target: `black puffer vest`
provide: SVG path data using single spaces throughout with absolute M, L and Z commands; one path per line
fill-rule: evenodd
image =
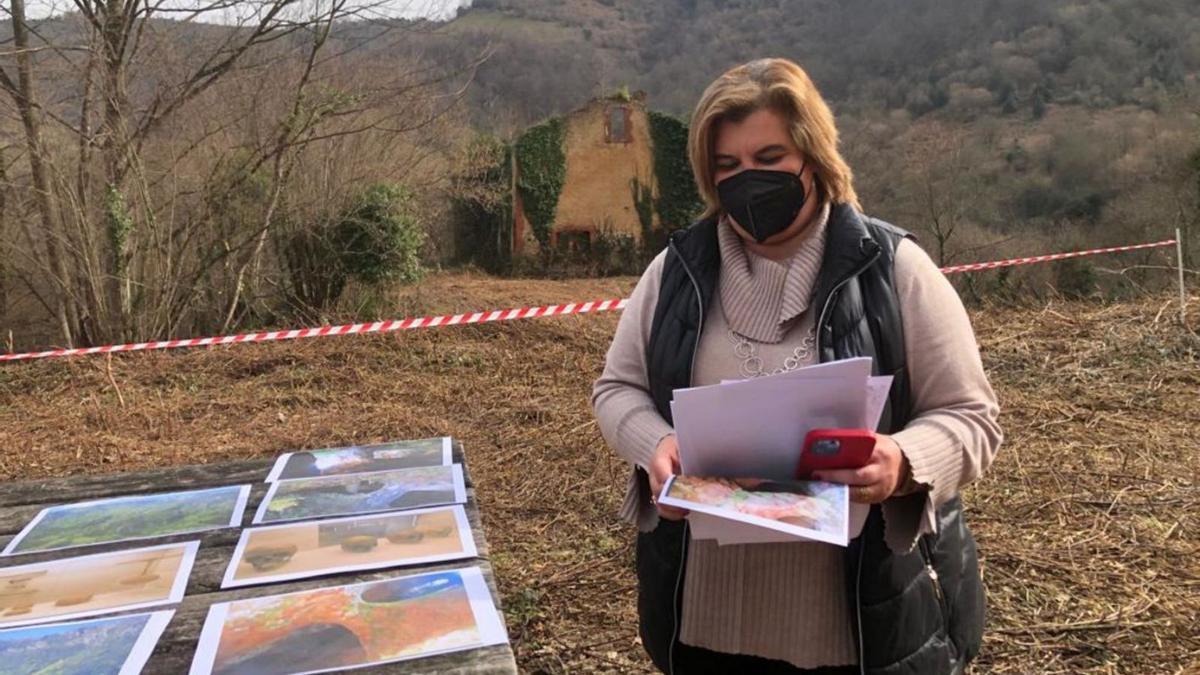
M 861 672 L 876 675 L 936 675 L 960 672 L 979 650 L 984 622 L 984 598 L 974 540 L 963 520 L 961 502 L 956 498 L 938 509 L 939 532 L 921 537 L 912 553 L 893 554 L 884 542 L 880 507 L 873 507 L 862 532 L 845 550 L 848 599 L 855 614 Z M 900 310 L 893 283 L 894 253 L 906 233 L 884 222 L 865 217 L 847 205 L 835 205 L 831 211 L 822 268 L 816 282 L 813 307 L 820 310 L 817 326 L 819 359 L 824 362 L 860 356 L 873 356 L 873 373 L 895 377 L 878 431 L 888 434 L 903 429 L 912 416 Z M 648 348 L 649 386 L 659 413 L 670 422 L 672 390 L 691 386 L 693 361 L 709 303 L 718 283 L 720 258 L 715 219 L 705 219 L 671 236 Z M 686 522 L 662 521 L 653 532 L 639 534 L 637 545 L 640 630 L 643 642 L 654 663 L 665 672 L 672 672 L 672 652 L 677 641 L 687 542 Z M 649 489 L 645 474 L 639 471 L 644 496 Z M 924 500 L 924 493 L 900 499 Z

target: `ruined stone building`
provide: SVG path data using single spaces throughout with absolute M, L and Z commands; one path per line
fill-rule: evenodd
M 656 227 L 658 218 L 649 210 L 639 216 L 635 194 L 640 188 L 646 197 L 655 194 L 654 161 L 649 118 L 643 92 L 625 97 L 619 96 L 595 99 L 566 115 L 563 148 L 565 159 L 565 176 L 549 238 L 550 245 L 562 249 L 586 249 L 598 234 L 627 235 L 640 243 L 643 236 L 643 218 L 648 217 Z M 513 253 L 519 255 L 534 252 L 538 245 L 518 195 L 514 204 Z

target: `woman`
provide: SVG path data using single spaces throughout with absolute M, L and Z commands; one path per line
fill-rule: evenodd
M 839 154 L 833 115 L 803 70 L 785 59 L 763 59 L 732 69 L 708 87 L 691 117 L 689 159 L 707 210 L 697 223 L 672 235 L 668 248 L 649 265 L 627 304 L 592 399 L 606 441 L 634 467 L 622 515 L 638 526 L 637 555 L 639 632 L 652 661 L 664 672 L 952 673 L 961 671 L 981 646 L 984 601 L 974 542 L 963 521 L 959 490 L 987 469 L 1001 441 L 996 399 L 984 373 L 970 323 L 958 296 L 925 253 L 900 229 L 862 215 L 848 166 Z M 875 373 L 895 376 L 870 463 L 860 470 L 826 472 L 817 478 L 848 484 L 854 501 L 874 505 L 862 533 L 845 548 L 815 542 L 718 547 L 710 540 L 690 540 L 682 512 L 653 503 L 664 481 L 680 469 L 669 405 L 673 389 L 781 372 L 817 362 L 871 355 Z

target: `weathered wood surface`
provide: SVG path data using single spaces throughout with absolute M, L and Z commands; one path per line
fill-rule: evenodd
M 0 568 L 60 558 L 171 542 L 201 540 L 201 545 L 187 585 L 186 593 L 143 673 L 150 675 L 177 675 L 188 671 L 205 617 L 211 604 L 234 600 L 454 568 L 480 566 L 498 609 L 501 605 L 489 559 L 488 549 L 469 473 L 465 465 L 461 444 L 454 444 L 454 461 L 464 464 L 468 501 L 465 507 L 478 551 L 478 557 L 431 565 L 412 566 L 232 589 L 221 591 L 220 584 L 241 531 L 237 528 L 227 528 L 203 533 L 173 536 L 120 544 L 104 544 L 67 550 L 0 557 Z M 138 473 L 72 477 L 0 485 L 0 548 L 4 547 L 42 508 L 107 497 L 251 483 L 252 489 L 242 525 L 249 528 L 254 513 L 268 489 L 264 480 L 274 460 L 260 460 L 229 463 L 176 467 Z M 517 672 L 514 655 L 509 644 L 350 671 L 377 673 L 450 673 L 462 675 Z

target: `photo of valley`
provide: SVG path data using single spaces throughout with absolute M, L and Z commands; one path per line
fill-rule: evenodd
M 281 457 L 272 475 L 272 479 L 291 479 L 340 475 L 378 471 L 444 465 L 451 463 L 449 438 L 438 438 L 392 442 L 363 446 L 296 452 Z
M 119 675 L 129 658 L 131 652 L 153 615 L 143 614 L 0 631 L 0 672 L 33 675 Z
M 458 465 L 451 465 L 323 478 L 288 480 L 274 484 L 256 518 L 256 523 L 272 522 L 343 515 L 360 514 L 454 503 L 464 498 L 461 469 Z
M 5 554 L 59 549 L 109 542 L 157 537 L 229 527 L 240 522 L 240 509 L 244 508 L 244 486 L 230 486 L 213 489 L 126 497 L 52 507 L 41 513 L 24 534 L 16 538 Z

